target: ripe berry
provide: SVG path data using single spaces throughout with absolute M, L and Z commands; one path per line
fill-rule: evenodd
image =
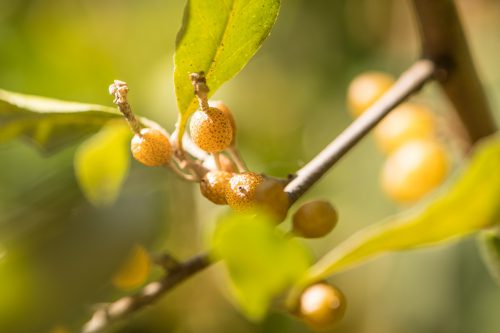
M 231 123 L 229 117 L 222 111 L 216 108 L 211 107 L 206 111 L 197 110 L 191 118 L 190 125 L 190 132 L 193 142 L 199 147 L 205 151 L 211 153 L 219 152 L 227 148 L 233 140 L 233 131 L 231 127 Z
M 394 110 L 383 120 L 377 126 L 374 131 L 375 138 L 379 146 L 384 152 L 389 153 L 408 141 L 416 139 L 432 139 L 436 133 L 436 121 L 431 111 L 427 107 L 411 103 L 403 103 Z
M 200 188 L 201 192 L 205 197 L 211 201 L 216 204 L 222 205 L 227 204 L 225 196 L 226 189 L 232 176 L 230 172 L 214 170 L 209 172 L 201 179 L 200 184 Z
M 150 259 L 145 249 L 139 245 L 135 245 L 132 249 L 128 257 L 119 270 L 112 279 L 112 282 L 114 286 L 120 289 L 125 290 L 136 288 L 144 283 L 148 276 L 150 271 Z
M 131 150 L 133 155 L 136 160 L 147 166 L 160 166 L 169 162 L 172 156 L 172 147 L 167 136 L 160 130 L 149 128 L 143 128 L 139 134 L 134 135 L 131 142 Z
M 306 238 L 318 238 L 326 235 L 336 226 L 338 219 L 338 215 L 336 210 L 329 202 L 325 201 L 315 200 L 304 204 L 297 210 L 293 216 L 292 227 L 292 231 L 297 235 Z
M 448 172 L 449 164 L 446 151 L 439 142 L 427 140 L 414 140 L 403 145 L 391 154 L 386 161 L 383 167 L 381 177 L 382 188 L 389 197 L 398 202 L 406 203 L 410 203 L 418 200 L 435 188 L 443 181 Z
M 236 169 L 234 164 L 230 158 L 223 154 L 219 154 L 219 160 L 221 168 L 221 170 L 226 171 L 230 173 L 232 173 L 236 172 Z M 206 169 L 211 170 L 217 170 L 217 167 L 215 163 L 214 156 L 210 155 L 203 161 L 203 165 Z
M 277 180 L 270 178 L 264 178 L 263 182 L 258 185 L 255 194 L 255 205 L 259 208 L 267 212 L 278 223 L 284 220 L 286 217 L 290 204 L 288 196 L 284 191 L 284 185 Z
M 227 202 L 232 209 L 239 212 L 245 212 L 254 208 L 255 206 L 255 195 L 258 185 L 264 181 L 264 177 L 262 175 L 252 172 L 246 172 L 239 174 L 235 174 L 230 180 L 225 195 Z
M 224 113 L 226 114 L 230 121 L 232 130 L 233 132 L 233 138 L 231 144 L 233 144 L 235 140 L 236 134 L 236 123 L 233 115 L 228 106 L 221 101 L 209 101 L 209 106 L 212 107 L 216 108 L 220 110 Z
M 367 72 L 357 76 L 351 82 L 348 88 L 347 97 L 347 101 L 348 107 L 353 116 L 358 117 L 388 90 L 394 83 L 394 79 L 389 75 L 384 73 L 371 71 L 373 72 Z
M 345 297 L 340 290 L 326 283 L 318 283 L 307 288 L 302 294 L 300 298 L 300 315 L 309 325 L 319 328 L 324 328 L 337 322 L 343 318 L 346 308 L 346 302 Z

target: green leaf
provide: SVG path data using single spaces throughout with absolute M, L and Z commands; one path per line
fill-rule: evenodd
M 75 160 L 74 164 L 76 177 L 81 189 L 88 200 L 93 204 L 97 206 L 108 206 L 113 204 L 118 197 L 121 187 L 128 172 L 130 163 L 130 153 L 129 149 L 131 134 L 127 124 L 123 121 L 113 121 L 104 127 L 96 134 L 80 145 L 75 155 Z
M 462 171 L 460 175 L 450 187 L 439 195 L 431 202 L 407 215 L 396 216 L 378 224 L 367 227 L 345 241 L 328 253 L 309 270 L 302 282 L 303 285 L 323 279 L 330 275 L 338 272 L 385 252 L 402 250 L 431 245 L 454 238 L 461 237 L 482 229 L 499 222 L 500 216 L 500 136 L 495 136 L 485 140 L 478 146 L 469 163 Z
M 286 237 L 284 233 L 276 229 L 272 220 L 263 215 L 241 215 L 231 214 L 218 222 L 212 241 L 213 256 L 217 259 L 223 259 L 229 272 L 231 292 L 245 314 L 252 320 L 259 320 L 265 315 L 273 298 L 280 292 L 294 283 L 305 271 L 309 265 L 309 255 L 305 248 L 295 239 Z
M 185 10 L 183 25 L 178 35 L 174 60 L 175 64 L 174 79 L 177 101 L 180 113 L 179 138 L 181 138 L 189 116 L 197 109 L 197 102 L 194 96 L 193 87 L 189 78 L 189 73 L 202 71 L 206 73 L 207 84 L 211 90 L 210 94 L 214 93 L 223 83 L 231 78 L 244 67 L 259 48 L 268 35 L 277 17 L 280 5 L 280 0 L 189 0 Z
M 477 239 L 480 250 L 483 260 L 489 271 L 494 280 L 500 285 L 500 229 L 496 228 L 497 229 L 486 230 L 479 233 Z
M 50 153 L 64 146 L 80 140 L 86 136 L 97 131 L 111 119 L 120 117 L 119 113 L 113 108 L 98 105 L 69 102 L 11 92 L 0 89 L 0 143 L 23 135 L 28 138 L 44 151 Z

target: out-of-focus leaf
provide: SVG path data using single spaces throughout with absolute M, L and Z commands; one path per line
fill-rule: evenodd
M 381 223 L 365 228 L 345 241 L 328 253 L 314 265 L 307 273 L 301 284 L 306 284 L 323 279 L 332 274 L 343 270 L 385 252 L 405 250 L 430 245 L 454 238 L 461 237 L 500 222 L 500 136 L 493 136 L 479 144 L 470 161 L 453 183 L 431 202 L 409 214 L 393 217 Z
M 189 73 L 202 71 L 206 73 L 207 84 L 213 93 L 226 81 L 231 78 L 244 67 L 259 48 L 268 35 L 276 19 L 280 5 L 280 0 L 189 0 L 186 7 L 183 24 L 177 38 L 174 79 L 177 101 L 180 113 L 179 134 L 178 138 L 181 138 L 188 118 L 197 109 L 197 102 L 194 97 L 193 88 L 189 78 Z
M 53 152 L 63 146 L 79 140 L 87 135 L 97 131 L 111 119 L 120 117 L 119 113 L 113 108 L 97 105 L 62 101 L 53 99 L 16 93 L 0 89 L 0 142 L 6 141 L 19 136 L 29 137 L 38 147 L 47 152 Z
M 253 320 L 259 320 L 265 315 L 272 299 L 285 288 L 295 283 L 298 278 L 303 275 L 309 264 L 309 256 L 305 248 L 295 239 L 288 238 L 280 231 L 276 229 L 271 219 L 261 214 L 254 216 L 232 214 L 219 221 L 212 240 L 213 257 L 224 260 L 230 276 L 231 286 L 231 291 L 237 302 L 248 317 Z
M 481 254 L 485 264 L 494 280 L 500 285 L 500 229 L 496 228 L 497 229 L 487 230 L 480 232 L 477 239 Z
M 125 122 L 117 120 L 112 122 L 104 127 L 96 134 L 80 145 L 75 155 L 75 162 L 74 162 L 76 177 L 81 189 L 88 200 L 96 206 L 105 206 L 113 204 L 118 196 L 122 185 L 129 169 L 130 161 L 130 154 L 129 147 L 131 135 L 130 130 Z

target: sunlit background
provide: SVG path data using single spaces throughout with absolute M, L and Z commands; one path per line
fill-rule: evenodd
M 147 168 L 134 162 L 118 202 L 108 209 L 93 208 L 84 198 L 76 182 L 73 169 L 73 156 L 77 145 L 70 145 L 55 155 L 45 156 L 26 140 L 0 142 L 0 332 L 11 333 L 49 332 L 59 325 L 73 332 L 90 316 L 94 304 L 106 302 L 126 294 L 111 287 L 110 278 L 133 243 L 141 243 L 154 253 L 166 250 L 183 259 L 204 249 L 205 235 L 217 215 L 226 208 L 215 207 L 200 195 L 196 186 L 179 180 L 164 170 Z M 345 92 L 350 80 L 361 71 L 380 70 L 397 75 L 419 56 L 416 29 L 408 1 L 374 0 L 325 1 L 283 0 L 281 13 L 269 39 L 245 69 L 215 94 L 232 108 L 237 122 L 239 147 L 251 170 L 284 177 L 308 161 L 352 120 L 345 107 Z M 95 0 L 0 0 L 0 88 L 30 94 L 112 106 L 107 87 L 115 78 L 127 81 L 131 89 L 130 100 L 136 113 L 154 119 L 172 132 L 177 114 L 173 83 L 173 55 L 176 35 L 181 23 L 184 1 L 152 0 L 143 1 Z M 500 331 L 500 289 L 496 287 L 480 260 L 473 236 L 461 242 L 435 248 L 385 256 L 334 277 L 331 281 L 345 292 L 349 304 L 345 319 L 332 332 L 384 333 L 475 332 L 493 333 Z M 261 323 L 249 323 L 233 306 L 226 293 L 221 267 L 213 267 L 183 284 L 156 304 L 115 328 L 115 332 L 131 333 L 182 332 L 308 332 L 307 326 L 279 311 L 274 311 Z M 357 230 L 402 209 L 383 196 L 377 180 L 383 159 L 369 136 L 302 199 L 321 198 L 331 200 L 341 213 L 339 225 L 329 237 L 306 242 L 319 256 Z M 493 0 L 460 0 L 459 6 L 476 63 L 498 120 L 500 116 L 500 2 Z M 445 116 L 450 108 L 435 85 L 429 85 L 417 98 Z

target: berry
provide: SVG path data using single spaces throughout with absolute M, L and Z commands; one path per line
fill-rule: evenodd
M 448 172 L 449 164 L 446 151 L 439 142 L 428 140 L 414 140 L 403 145 L 391 154 L 386 161 L 383 167 L 381 177 L 381 184 L 384 191 L 389 197 L 398 202 L 405 203 L 410 203 L 418 200 L 435 188 L 443 181 Z
M 427 107 L 411 103 L 403 103 L 394 110 L 383 120 L 377 126 L 374 131 L 375 138 L 379 146 L 384 152 L 389 153 L 393 151 L 406 142 L 416 139 L 431 139 L 435 136 L 436 130 L 436 121 L 431 111 Z
M 292 231 L 298 236 L 306 238 L 319 238 L 328 234 L 335 226 L 338 220 L 338 215 L 336 210 L 328 201 L 315 200 L 304 204 L 297 210 L 293 216 L 292 225 Z
M 169 162 L 172 156 L 173 150 L 168 137 L 160 130 L 149 128 L 143 128 L 139 134 L 134 135 L 131 142 L 131 150 L 133 155 L 136 160 L 147 166 L 160 166 Z
M 354 78 L 349 85 L 347 95 L 347 101 L 348 107 L 353 116 L 358 117 L 388 90 L 395 82 L 393 78 L 387 74 L 379 72 L 366 72 Z
M 255 204 L 269 214 L 274 218 L 276 222 L 282 222 L 286 217 L 290 204 L 288 196 L 284 191 L 284 185 L 277 180 L 270 178 L 264 178 L 264 181 L 258 185 L 255 194 Z
M 216 108 L 210 107 L 208 110 L 204 111 L 199 110 L 195 112 L 191 118 L 190 125 L 190 132 L 193 142 L 204 151 L 211 153 L 219 152 L 227 148 L 233 140 L 233 133 L 229 117 L 223 112 Z
M 231 144 L 233 144 L 235 140 L 236 134 L 236 123 L 233 115 L 228 106 L 221 101 L 209 101 L 209 106 L 212 107 L 216 108 L 220 110 L 224 113 L 226 114 L 230 121 L 232 130 L 233 132 L 233 138 Z
M 222 205 L 227 204 L 225 196 L 225 192 L 231 178 L 232 174 L 228 172 L 224 171 L 218 171 L 216 170 L 208 172 L 201 180 L 200 183 L 200 190 L 203 195 L 204 196 L 211 201 L 216 204 Z
M 221 170 L 226 171 L 230 173 L 232 173 L 236 172 L 236 170 L 234 164 L 230 158 L 223 154 L 219 154 L 219 161 L 221 166 Z M 209 155 L 205 160 L 204 158 L 203 165 L 204 167 L 209 170 L 217 170 L 217 167 L 215 163 L 214 157 L 213 155 Z
M 150 271 L 150 259 L 145 249 L 139 245 L 134 245 L 128 257 L 119 270 L 112 279 L 112 282 L 114 286 L 120 289 L 125 290 L 136 288 L 144 283 L 148 276 Z
M 337 322 L 343 318 L 346 308 L 346 302 L 345 297 L 341 291 L 331 285 L 324 283 L 318 283 L 307 288 L 302 294 L 300 298 L 300 316 L 310 325 L 319 328 L 324 328 Z
M 262 175 L 252 172 L 245 172 L 243 173 L 234 175 L 230 180 L 225 195 L 227 202 L 232 209 L 239 212 L 245 212 L 255 208 L 255 196 L 258 185 L 264 181 L 264 177 Z

